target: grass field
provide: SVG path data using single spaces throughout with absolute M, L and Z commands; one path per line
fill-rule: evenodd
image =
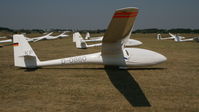
M 42 111 L 53 112 L 57 111 L 70 112 L 113 112 L 172 112 L 199 112 L 199 43 L 193 42 L 185 42 L 177 43 L 171 40 L 161 40 L 163 41 L 156 40 L 156 34 L 134 34 L 132 38 L 142 41 L 144 44 L 138 47 L 144 48 L 158 52 L 166 56 L 169 59 L 164 63 L 158 65 L 142 68 L 131 68 L 127 70 L 119 70 L 112 68 L 107 68 L 101 65 L 70 65 L 45 67 L 35 70 L 28 70 L 14 67 L 13 62 L 13 49 L 11 46 L 3 48 L 0 48 L 0 112 L 38 112 Z M 62 39 L 41 41 L 35 43 L 31 43 L 32 46 L 40 60 L 46 60 L 66 57 L 92 53 L 100 51 L 100 47 L 85 49 L 76 49 L 71 37 Z M 184 36 L 199 36 L 197 35 L 181 34 Z

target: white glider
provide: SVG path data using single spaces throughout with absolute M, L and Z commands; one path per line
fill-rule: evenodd
M 1 39 L 8 38 L 5 36 L 1 37 L 0 38 Z
M 26 40 L 29 42 L 36 42 L 42 40 L 47 40 L 61 38 L 69 36 L 69 35 L 64 34 L 68 31 L 62 33 L 62 34 L 55 36 L 51 36 L 51 35 L 53 32 L 47 34 L 43 36 L 37 37 L 32 38 L 26 37 Z M 3 43 L 12 42 L 12 39 L 7 39 L 9 40 L 1 40 L 0 43 Z M 23 33 L 22 35 L 24 35 Z
M 103 36 L 99 37 L 93 37 L 96 39 L 91 39 L 91 38 L 88 40 L 84 40 L 80 33 L 79 32 L 75 32 L 73 35 L 73 42 L 76 42 L 76 48 L 86 48 L 87 44 L 86 42 L 96 42 L 100 41 L 100 43 L 103 39 Z M 128 38 L 127 42 L 126 40 L 124 44 L 126 46 L 138 46 L 142 44 L 144 44 L 140 41 Z M 100 46 L 103 44 L 92 44 L 94 45 L 90 45 L 89 47 L 93 47 Z
M 175 40 L 175 42 L 183 42 L 194 41 L 199 42 L 199 37 L 190 38 L 188 39 L 184 39 L 180 38 L 181 36 L 176 35 Z
M 73 42 L 80 41 L 78 40 L 83 40 L 86 42 L 93 42 L 102 41 L 103 38 L 94 39 L 90 40 L 91 39 L 84 40 L 83 38 L 79 32 L 75 32 L 74 34 L 73 32 Z M 87 36 L 84 38 L 87 38 L 88 34 Z
M 59 35 L 55 36 L 51 36 L 52 33 L 46 35 L 38 38 L 35 38 L 37 39 L 33 41 L 36 42 L 42 40 L 50 40 L 59 38 L 68 37 L 69 35 L 64 34 L 67 32 L 64 32 Z
M 30 42 L 34 42 L 44 39 L 42 38 L 46 38 L 50 36 L 53 32 L 47 34 L 46 35 L 32 38 L 26 37 L 27 41 Z
M 96 64 L 111 65 L 123 67 L 132 66 L 142 66 L 158 64 L 163 62 L 167 60 L 166 57 L 160 54 L 153 51 L 137 48 L 124 48 L 124 42 L 130 37 L 135 19 L 138 13 L 138 9 L 136 8 L 129 7 L 129 8 L 118 9 L 114 14 L 110 24 L 109 25 L 107 31 L 104 36 L 102 43 L 102 48 L 101 52 L 90 54 L 84 55 L 65 58 L 45 61 L 40 61 L 35 53 L 23 35 L 14 35 L 13 40 L 15 46 L 14 47 L 14 65 L 18 67 L 31 68 L 54 65 L 75 64 Z
M 86 35 L 85 40 L 101 40 L 102 42 L 103 36 L 93 37 L 91 37 L 89 32 L 87 32 Z
M 76 48 L 81 49 L 85 49 L 91 47 L 95 47 L 102 46 L 102 43 L 92 44 L 89 45 L 85 42 L 88 41 L 86 42 L 91 42 L 102 41 L 100 40 L 83 40 L 83 38 L 77 38 L 76 43 L 75 41 L 76 45 Z M 132 39 L 128 39 L 128 41 L 126 41 L 125 46 L 137 46 L 142 44 L 143 43 L 137 40 Z
M 84 49 L 91 47 L 95 47 L 100 46 L 103 44 L 101 43 L 88 45 L 86 42 L 92 42 L 103 41 L 101 40 L 84 40 L 80 33 L 79 32 L 75 32 L 74 34 L 73 32 L 73 42 L 75 42 L 76 46 L 77 47 L 75 48 Z M 86 37 L 88 37 L 89 33 L 88 35 L 88 32 Z
M 90 38 L 90 34 L 91 33 L 87 32 L 85 38 L 86 40 Z
M 76 44 L 76 48 L 83 49 L 90 48 L 88 47 L 93 47 L 102 46 L 102 43 L 94 44 L 89 45 L 85 42 L 86 41 L 80 38 L 77 38 L 79 39 L 75 42 Z
M 199 42 L 199 37 L 195 37 L 187 39 L 185 39 L 185 37 L 177 35 L 175 35 L 170 33 L 168 34 L 172 37 L 163 38 L 162 39 L 161 34 L 157 34 L 157 39 L 160 40 L 173 39 L 174 39 L 175 42 L 180 42 L 193 41 Z
M 26 37 L 26 40 L 29 42 L 35 42 L 41 39 L 42 38 L 44 38 L 49 36 L 53 33 L 49 33 L 49 34 L 43 36 L 37 37 L 32 38 Z M 12 39 L 9 39 L 5 40 L 1 40 L 0 43 L 5 43 L 12 42 Z M 23 33 L 22 35 L 24 35 Z
M 172 37 L 166 37 L 162 38 L 161 34 L 157 34 L 157 39 L 159 40 L 163 40 L 174 39 L 175 40 L 176 39 L 176 35 L 170 33 L 168 34 Z M 184 39 L 186 37 L 179 36 L 179 38 Z

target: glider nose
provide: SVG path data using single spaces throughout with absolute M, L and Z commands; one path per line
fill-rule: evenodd
M 129 65 L 136 66 L 142 66 L 155 65 L 163 62 L 167 60 L 167 58 L 161 54 L 158 53 L 153 51 L 139 48 L 130 48 L 132 49 L 128 49 L 130 54 L 130 58 L 129 56 L 128 61 L 131 64 Z
M 164 55 L 157 53 L 158 55 L 157 54 L 155 61 L 156 59 L 156 63 L 161 63 L 166 61 L 167 59 Z
M 136 42 L 138 43 L 138 45 L 144 44 L 140 41 Z
M 137 46 L 143 44 L 142 42 L 137 40 L 134 40 L 130 43 L 134 43 L 136 47 Z
M 149 65 L 153 65 L 161 63 L 166 61 L 167 59 L 165 56 L 159 53 L 153 51 L 147 50 L 145 50 L 146 52 L 145 51 L 146 55 L 145 54 L 146 61 L 145 59 L 146 63 L 148 63 Z

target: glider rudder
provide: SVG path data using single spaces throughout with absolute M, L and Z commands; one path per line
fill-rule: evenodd
M 14 65 L 18 67 L 31 68 L 36 68 L 38 63 L 40 62 L 38 58 L 33 50 L 29 44 L 24 36 L 25 35 L 13 35 L 13 39 L 14 53 Z

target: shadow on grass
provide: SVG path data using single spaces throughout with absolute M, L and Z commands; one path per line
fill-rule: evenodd
M 117 88 L 120 93 L 125 97 L 132 106 L 139 107 L 149 107 L 151 106 L 145 95 L 139 85 L 136 81 L 127 70 L 118 70 L 117 68 L 108 66 L 105 66 L 105 70 L 110 80 L 115 87 L 116 88 Z
M 118 67 L 113 67 L 115 68 L 111 67 L 107 68 L 103 67 L 95 68 L 85 68 L 87 67 L 83 68 L 77 68 L 79 67 L 74 68 L 70 67 L 71 68 L 60 68 L 56 67 L 58 68 L 52 67 L 48 67 L 50 68 L 44 67 L 46 68 L 39 67 L 41 68 L 28 68 L 30 69 L 25 68 L 21 68 L 19 69 L 23 69 L 27 72 L 35 71 L 41 69 L 46 69 L 53 70 L 53 69 L 57 70 L 55 69 L 60 70 L 100 70 L 113 69 L 117 69 L 119 71 L 124 69 L 118 69 Z M 145 71 L 152 70 L 163 70 L 168 68 L 128 68 L 124 70 L 140 71 L 144 71 L 145 69 Z
M 37 69 L 42 69 L 40 68 L 19 68 L 25 71 L 26 72 L 33 72 L 39 70 Z
M 109 78 L 112 83 L 118 90 L 127 100 L 132 106 L 137 107 L 150 107 L 151 105 L 149 101 L 147 99 L 145 95 L 139 85 L 129 72 L 126 70 L 131 70 L 135 71 L 136 70 L 140 71 L 147 70 L 163 70 L 168 68 L 129 68 L 124 70 L 120 69 L 117 68 L 119 67 L 109 66 L 103 66 L 105 67 L 93 68 L 43 68 L 27 69 L 21 68 L 25 70 L 25 72 L 33 72 L 39 69 L 45 69 L 54 70 L 52 69 L 59 70 L 103 70 L 103 71 L 105 70 Z

